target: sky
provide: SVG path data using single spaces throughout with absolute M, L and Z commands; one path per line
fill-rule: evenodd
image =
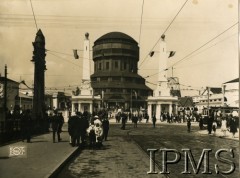
M 94 41 L 103 35 L 110 32 L 116 31 L 125 33 L 133 38 L 138 42 L 140 49 L 139 68 L 138 72 L 141 76 L 146 77 L 147 84 L 152 90 L 156 88 L 158 68 L 159 52 L 158 54 L 159 46 L 158 40 L 166 29 L 165 36 L 168 51 L 176 51 L 175 56 L 168 59 L 168 67 L 173 66 L 173 72 L 168 69 L 168 76 L 178 77 L 182 91 L 182 95 L 195 95 L 198 91 L 208 87 L 221 87 L 222 83 L 226 82 L 239 77 L 238 38 L 238 0 L 187 0 L 144 0 L 144 5 L 142 0 L 30 0 L 0 0 L 0 72 L 3 77 L 5 63 L 8 67 L 8 77 L 13 80 L 17 81 L 24 80 L 30 87 L 33 82 L 33 75 L 34 67 L 31 61 L 33 48 L 32 44 L 36 35 L 37 29 L 41 29 L 45 37 L 47 53 L 46 59 L 47 71 L 45 72 L 46 80 L 45 85 L 48 91 L 72 89 L 81 84 L 82 70 L 82 53 L 84 36 L 87 31 L 90 35 L 90 45 L 93 46 Z M 79 53 L 80 59 L 74 60 L 72 49 L 78 49 Z M 156 54 L 152 57 L 147 56 L 152 49 Z M 35 24 L 31 5 L 31 1 L 36 19 L 36 24 Z M 93 72 L 93 64 L 91 61 L 91 75 Z M 186 3 L 180 12 L 179 11 L 185 2 Z

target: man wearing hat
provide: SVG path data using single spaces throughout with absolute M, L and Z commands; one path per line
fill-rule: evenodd
M 94 116 L 94 123 L 95 127 L 97 123 L 98 124 L 101 126 L 102 126 L 102 123 L 98 116 L 96 116 L 98 115 Z
M 81 113 L 80 112 L 76 112 L 76 115 L 75 116 L 71 116 L 69 119 L 68 124 L 68 128 L 69 134 L 71 138 L 71 142 L 72 146 L 76 146 L 77 145 L 78 147 L 80 140 L 80 134 L 81 130 L 80 126 L 81 128 L 80 123 L 81 125 L 80 121 L 80 117 Z
M 53 143 L 55 143 L 55 140 L 56 134 L 57 132 L 58 141 L 59 143 L 60 139 L 60 134 L 59 130 L 60 124 L 60 119 L 57 114 L 57 112 L 55 109 L 54 114 L 51 119 L 51 122 L 53 134 Z

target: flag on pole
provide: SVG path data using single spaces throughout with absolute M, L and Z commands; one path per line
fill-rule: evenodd
M 149 54 L 150 58 L 151 57 L 154 55 L 154 51 L 151 51 Z
M 167 58 L 169 58 L 174 56 L 176 52 L 174 51 L 170 51 L 169 57 Z
M 170 51 L 168 59 L 169 58 L 174 56 L 176 52 L 174 51 Z
M 79 59 L 79 57 L 76 49 L 73 49 L 74 58 L 77 59 Z

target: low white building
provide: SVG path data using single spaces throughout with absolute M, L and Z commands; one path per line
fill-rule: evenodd
M 203 92 L 202 94 L 197 96 L 193 96 L 193 101 L 195 105 L 195 107 L 197 107 L 199 113 L 201 113 L 205 115 L 207 115 L 207 113 L 203 113 L 208 110 L 204 110 L 204 109 L 212 107 L 220 107 L 224 105 L 224 99 L 222 91 L 222 88 L 218 87 L 207 87 Z
M 232 80 L 224 83 L 223 85 L 224 91 L 224 96 L 226 100 L 226 104 L 231 107 L 239 107 L 239 78 Z
M 213 87 L 206 88 L 202 94 L 197 96 L 193 96 L 193 101 L 195 105 L 198 109 L 198 112 L 204 114 L 208 114 L 203 112 L 208 110 L 206 110 L 206 108 L 215 107 L 239 107 L 239 78 L 223 83 L 222 86 L 222 88 L 218 87 L 219 88 Z M 204 109 L 205 107 L 205 111 Z

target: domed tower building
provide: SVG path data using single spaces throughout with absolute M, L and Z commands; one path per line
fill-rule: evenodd
M 145 79 L 138 74 L 138 67 L 137 69 L 139 58 L 139 50 L 138 43 L 131 37 L 123 33 L 119 32 L 111 32 L 104 35 L 97 39 L 94 43 L 93 50 L 94 72 L 91 76 L 91 84 L 95 95 L 100 95 L 102 99 L 102 107 L 114 109 L 120 108 L 126 110 L 133 108 L 137 108 L 138 109 L 147 107 L 147 97 L 152 94 L 152 90 L 145 85 Z

